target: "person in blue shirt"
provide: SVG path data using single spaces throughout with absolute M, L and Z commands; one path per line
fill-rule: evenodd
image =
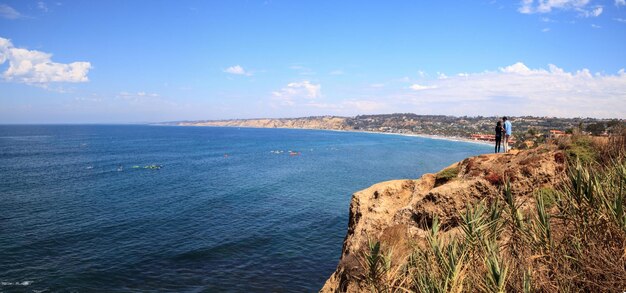
M 505 153 L 509 151 L 509 140 L 512 133 L 512 127 L 511 123 L 506 116 L 501 119 L 504 121 L 504 132 L 505 130 L 504 137 L 504 151 Z

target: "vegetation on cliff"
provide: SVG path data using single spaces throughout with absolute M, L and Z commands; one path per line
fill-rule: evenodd
M 366 131 L 411 134 L 434 135 L 440 136 L 470 138 L 471 134 L 494 134 L 495 122 L 502 117 L 485 117 L 481 116 L 471 117 L 465 116 L 461 117 L 438 115 L 419 115 L 411 113 L 397 113 L 393 114 L 361 115 L 353 117 L 321 116 L 294 118 L 277 118 L 218 120 L 183 121 L 164 123 L 185 126 L 218 126 L 241 127 L 284 128 L 298 128 L 344 130 Z M 519 139 L 516 148 L 522 148 L 527 147 L 522 143 L 529 140 L 535 143 L 542 143 L 548 135 L 550 130 L 554 129 L 571 132 L 584 131 L 597 135 L 608 133 L 614 133 L 626 125 L 626 121 L 613 119 L 576 118 L 536 117 L 528 116 L 509 117 L 513 123 L 514 136 Z
M 626 194 L 626 134 L 604 141 L 595 141 L 588 137 L 578 136 L 558 142 L 558 146 L 566 155 L 555 155 L 555 161 L 568 160 L 559 184 L 534 189 L 531 195 L 522 201 L 512 188 L 511 177 L 505 174 L 503 184 L 499 185 L 500 195 L 466 203 L 463 211 L 458 212 L 459 230 L 454 233 L 441 233 L 442 223 L 435 213 L 430 221 L 422 222 L 422 230 L 427 231 L 424 240 L 411 243 L 412 251 L 402 258 L 392 257 L 397 247 L 384 240 L 374 239 L 363 250 L 360 264 L 364 267 L 354 279 L 362 288 L 377 292 L 597 292 L 605 291 L 618 292 L 626 290 L 626 210 L 624 198 Z M 458 175 L 448 169 L 436 175 L 447 180 Z
M 435 178 L 435 186 L 441 185 L 457 177 L 459 172 L 458 167 L 451 167 L 445 169 L 438 173 L 437 174 Z

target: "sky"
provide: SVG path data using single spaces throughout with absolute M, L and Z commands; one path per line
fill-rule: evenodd
M 626 118 L 626 0 L 418 1 L 293 1 L 285 0 L 237 1 L 70 1 L 0 0 L 0 123 L 125 123 L 194 120 L 297 117 L 325 115 L 353 116 L 363 114 L 406 113 L 465 116 L 531 116 Z

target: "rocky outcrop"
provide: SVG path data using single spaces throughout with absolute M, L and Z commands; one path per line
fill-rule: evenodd
M 437 174 L 426 174 L 416 180 L 397 180 L 379 183 L 354 194 L 350 205 L 348 229 L 343 245 L 341 258 L 336 270 L 326 282 L 320 292 L 358 292 L 367 291 L 362 281 L 363 271 L 361 260 L 370 240 L 380 241 L 386 247 L 393 248 L 391 264 L 396 267 L 405 263 L 414 246 L 424 242 L 435 215 L 440 219 L 442 233 L 450 234 L 459 232 L 460 214 L 467 205 L 483 200 L 489 201 L 501 196 L 501 187 L 506 177 L 510 180 L 513 194 L 520 206 L 527 207 L 533 203 L 533 195 L 536 190 L 545 186 L 552 186 L 559 181 L 564 169 L 564 154 L 553 146 L 545 145 L 535 149 L 511 153 L 482 155 L 466 159 L 450 166 Z

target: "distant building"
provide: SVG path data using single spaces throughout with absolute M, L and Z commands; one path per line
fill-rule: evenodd
M 495 142 L 495 135 L 493 134 L 471 134 L 470 137 L 470 139 L 478 141 L 484 141 Z M 509 140 L 509 144 L 514 144 L 516 141 L 514 137 L 515 136 L 511 136 Z
M 552 139 L 568 135 L 566 133 L 566 132 L 558 130 L 553 129 L 549 131 L 549 138 L 553 138 Z
M 495 135 L 491 134 L 473 134 L 469 137 L 473 140 L 482 141 L 491 141 L 495 142 Z

